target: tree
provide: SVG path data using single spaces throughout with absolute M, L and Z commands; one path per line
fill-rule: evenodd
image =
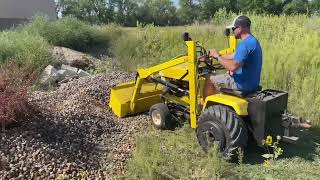
M 194 22 L 194 20 L 198 19 L 200 13 L 200 9 L 199 6 L 200 2 L 196 0 L 180 0 L 179 3 L 180 7 L 178 10 L 178 16 L 180 21 L 184 24 L 189 24 L 193 22 Z
M 139 6 L 137 18 L 140 22 L 147 23 L 153 23 L 156 25 L 162 26 L 169 25 L 176 25 L 178 22 L 176 9 L 173 4 L 170 0 L 148 0 L 143 4 Z
M 238 9 L 243 12 L 253 12 L 260 13 L 275 14 L 279 15 L 282 11 L 282 4 L 283 4 L 282 0 L 238 0 Z
M 114 1 L 116 0 L 59 0 L 58 3 L 59 7 L 57 9 L 61 10 L 62 16 L 71 15 L 75 16 L 76 17 L 81 20 L 89 22 L 94 24 L 95 23 L 99 24 L 102 23 L 106 23 L 113 22 L 114 20 Z
M 201 0 L 200 3 L 200 19 L 204 20 L 208 20 L 212 19 L 215 13 L 219 8 L 215 1 L 211 0 Z
M 319 14 L 320 12 L 320 0 L 311 0 L 310 5 L 311 8 L 309 9 L 313 12 L 311 13 L 315 13 Z
M 310 13 L 309 8 L 309 0 L 287 0 L 289 1 L 285 1 L 285 4 L 283 8 L 283 13 L 288 14 L 301 14 Z
M 132 26 L 136 25 L 137 17 L 137 12 L 139 11 L 137 3 L 131 0 L 116 0 L 115 3 L 115 21 L 118 25 L 119 24 L 126 26 Z

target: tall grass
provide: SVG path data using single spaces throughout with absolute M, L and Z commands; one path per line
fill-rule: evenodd
M 319 77 L 320 69 L 320 55 L 319 51 L 320 43 L 320 33 L 319 28 L 320 24 L 319 17 L 309 17 L 301 15 L 302 16 L 283 16 L 277 17 L 267 16 L 261 17 L 257 16 L 253 16 L 253 22 L 256 22 L 257 26 L 254 30 L 261 42 L 264 54 L 264 58 L 262 82 L 265 87 L 275 88 L 285 90 L 289 92 L 289 108 L 294 114 L 313 120 L 314 123 L 319 125 L 320 119 L 320 100 L 319 96 L 320 90 Z
M 136 147 L 132 158 L 129 162 L 127 175 L 117 178 L 119 179 L 208 179 L 316 179 L 320 176 L 319 149 L 319 143 L 315 153 L 308 155 L 312 158 L 307 159 L 304 157 L 295 157 L 286 159 L 282 157 L 282 159 L 273 162 L 268 166 L 258 162 L 263 159 L 261 158 L 262 151 L 256 148 L 249 146 L 251 152 L 246 152 L 242 160 L 237 163 L 228 163 L 218 158 L 217 153 L 218 149 L 212 149 L 211 153 L 205 154 L 201 149 L 196 139 L 194 131 L 187 126 L 175 131 L 165 131 L 151 130 L 148 134 L 142 135 L 136 140 Z M 287 149 L 291 147 L 286 147 L 284 152 L 287 157 L 289 153 Z M 307 139 L 308 143 L 311 143 L 311 140 Z M 309 147 L 303 147 L 302 151 Z M 293 154 L 299 154 L 299 151 Z
M 189 128 L 183 128 L 175 132 L 171 131 L 161 132 L 161 133 L 154 131 L 146 135 L 142 135 L 137 143 L 137 147 L 133 158 L 129 163 L 129 170 L 126 179 L 219 179 L 227 175 L 226 172 L 230 171 L 230 164 L 218 158 L 218 150 L 216 146 L 211 153 L 205 154 L 200 148 L 194 136 L 194 132 Z
M 248 14 L 252 21 L 252 32 L 259 40 L 263 49 L 263 64 L 262 79 L 261 83 L 264 88 L 271 88 L 289 91 L 289 110 L 294 114 L 311 120 L 315 125 L 319 125 L 320 121 L 320 76 L 320 54 L 319 50 L 320 44 L 320 18 L 316 16 L 310 17 L 302 15 L 289 16 L 253 15 Z M 127 35 L 120 38 L 114 44 L 112 48 L 115 57 L 124 69 L 134 71 L 138 66 L 143 67 L 148 67 L 168 60 L 187 51 L 181 37 L 181 33 L 188 31 L 193 39 L 200 42 L 209 49 L 214 47 L 220 49 L 227 47 L 227 39 L 223 37 L 222 33 L 225 25 L 230 23 L 235 15 L 230 14 L 220 11 L 217 18 L 214 19 L 212 24 L 195 24 L 191 26 L 177 27 L 161 27 L 147 26 L 143 28 L 132 29 L 126 29 Z
M 19 66 L 28 66 L 33 69 L 40 69 L 47 65 L 51 61 L 51 57 L 49 51 L 49 45 L 46 40 L 39 36 L 26 32 L 16 33 L 18 32 L 0 32 L 0 64 L 2 64 L 12 60 L 16 61 Z

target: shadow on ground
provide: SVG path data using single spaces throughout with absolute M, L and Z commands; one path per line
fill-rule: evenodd
M 314 128 L 301 130 L 295 132 L 298 137 L 300 137 L 299 141 L 295 144 L 292 144 L 284 142 L 280 142 L 280 146 L 284 151 L 283 155 L 278 158 L 289 158 L 298 157 L 307 160 L 313 161 L 313 158 L 317 147 L 317 143 L 320 144 L 320 127 L 312 127 Z M 247 149 L 245 153 L 245 163 L 252 164 L 259 164 L 263 163 L 263 159 L 262 155 L 267 152 L 265 148 L 259 147 L 256 144 L 253 140 L 253 138 L 249 138 L 249 141 Z

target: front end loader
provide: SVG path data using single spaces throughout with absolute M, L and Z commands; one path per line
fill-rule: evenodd
M 311 125 L 287 113 L 288 93 L 283 91 L 268 89 L 257 91 L 249 94 L 242 92 L 230 89 L 221 88 L 220 93 L 206 97 L 205 101 L 200 105 L 205 76 L 209 74 L 214 74 L 221 73 L 223 67 L 213 59 L 208 58 L 206 62 L 200 62 L 197 57 L 204 56 L 208 56 L 208 52 L 199 43 L 194 41 L 189 37 L 188 33 L 184 33 L 183 38 L 187 47 L 187 54 L 179 56 L 166 62 L 146 69 L 138 68 L 136 78 L 132 81 L 119 84 L 111 89 L 111 95 L 109 105 L 117 117 L 121 118 L 127 116 L 149 111 L 151 119 L 155 127 L 159 129 L 173 128 L 176 121 L 183 119 L 189 121 L 191 128 L 196 129 L 196 135 L 201 146 L 206 151 L 214 144 L 218 144 L 220 153 L 224 156 L 229 156 L 234 154 L 238 148 L 245 149 L 248 142 L 248 134 L 251 133 L 259 146 L 262 142 L 266 135 L 278 135 L 282 134 L 282 139 L 289 142 L 295 142 L 299 139 L 292 134 L 294 128 L 301 127 L 307 128 Z M 237 42 L 234 36 L 227 31 L 225 33 L 228 38 L 229 46 L 227 49 L 220 51 L 221 54 L 235 53 Z

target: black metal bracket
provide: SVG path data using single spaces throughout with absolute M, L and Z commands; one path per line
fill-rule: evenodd
M 156 83 L 159 83 L 163 85 L 168 88 L 166 91 L 170 91 L 177 96 L 180 97 L 189 95 L 189 92 L 186 90 L 179 88 L 178 86 L 167 81 L 165 81 L 159 78 L 151 78 L 149 79 Z
M 288 113 L 287 109 L 282 115 L 282 121 L 281 125 L 285 128 L 284 129 L 283 141 L 291 143 L 296 143 L 299 139 L 299 137 L 292 135 L 292 130 L 295 128 L 302 128 L 306 129 L 311 128 L 311 124 L 310 121 L 306 121 L 299 117 L 294 116 Z

